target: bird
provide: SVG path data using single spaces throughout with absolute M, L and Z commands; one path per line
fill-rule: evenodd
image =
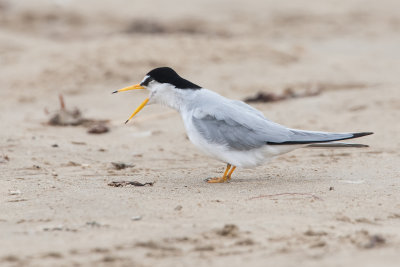
M 230 181 L 233 172 L 237 167 L 244 168 L 252 168 L 266 163 L 278 156 L 296 149 L 309 146 L 314 147 L 364 147 L 368 145 L 343 143 L 335 142 L 342 140 L 351 139 L 373 134 L 372 132 L 337 133 L 316 131 L 309 131 L 289 128 L 274 122 L 266 118 L 263 113 L 242 101 L 229 99 L 215 92 L 202 87 L 187 80 L 178 75 L 176 71 L 169 67 L 158 67 L 148 72 L 140 83 L 117 90 L 111 93 L 117 93 L 131 90 L 144 89 L 149 90 L 149 95 L 136 109 L 125 123 L 129 122 L 144 106 L 152 104 L 160 104 L 174 109 L 180 113 L 189 139 L 196 147 L 206 154 L 226 164 L 225 170 L 222 176 L 205 180 L 209 183 L 222 183 Z

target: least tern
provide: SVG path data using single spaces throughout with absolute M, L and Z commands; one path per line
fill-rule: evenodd
M 159 67 L 148 72 L 140 83 L 112 92 L 114 93 L 138 89 L 146 89 L 151 93 L 134 112 L 125 123 L 135 116 L 146 104 L 158 103 L 177 110 L 181 116 L 188 136 L 191 142 L 206 154 L 215 158 L 227 164 L 225 171 L 222 177 L 208 179 L 208 183 L 222 183 L 228 181 L 236 167 L 242 167 L 246 168 L 258 166 L 267 162 L 277 156 L 301 147 L 312 146 L 332 147 L 339 146 L 364 146 L 364 145 L 341 143 L 333 143 L 337 141 L 355 138 L 372 134 L 372 132 L 342 133 L 336 133 L 291 129 L 271 121 L 266 118 L 263 113 L 241 101 L 228 99 L 214 92 L 197 85 L 181 77 L 172 69 L 168 67 Z

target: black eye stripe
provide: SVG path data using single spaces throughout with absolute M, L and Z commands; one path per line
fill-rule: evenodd
M 148 86 L 148 85 L 152 80 L 153 82 L 153 78 L 149 77 L 148 77 L 139 85 L 144 86 Z

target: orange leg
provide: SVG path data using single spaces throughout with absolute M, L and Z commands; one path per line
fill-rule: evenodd
M 236 168 L 236 166 L 233 166 L 229 172 L 227 176 L 227 179 L 230 180 L 231 178 L 231 176 L 233 172 Z
M 230 164 L 227 164 L 227 166 L 223 176 L 221 177 L 211 178 L 208 180 L 206 181 L 209 183 L 223 183 L 227 181 L 227 179 L 230 179 L 228 174 L 229 170 L 230 170 L 231 166 Z M 233 170 L 235 168 L 234 166 Z

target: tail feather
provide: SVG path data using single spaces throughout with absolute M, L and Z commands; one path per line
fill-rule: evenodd
M 357 138 L 364 136 L 374 134 L 371 132 L 345 133 L 330 133 L 324 132 L 304 131 L 291 129 L 293 134 L 288 141 L 278 142 L 267 142 L 267 144 L 272 145 L 294 145 L 305 144 L 322 143 L 326 143 L 350 139 Z
M 315 143 L 307 145 L 307 147 L 314 148 L 352 148 L 362 148 L 369 147 L 368 145 L 362 144 L 344 143 L 338 142 L 335 142 L 331 143 Z

